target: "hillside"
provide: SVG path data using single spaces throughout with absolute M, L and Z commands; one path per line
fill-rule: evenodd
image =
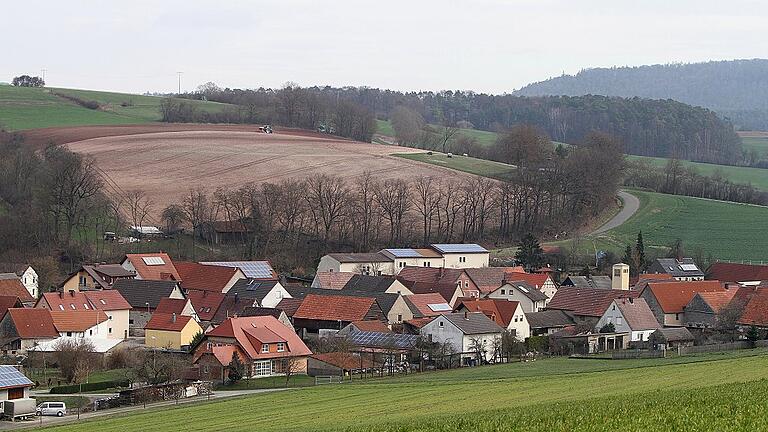
M 692 105 L 709 108 L 732 120 L 737 128 L 765 130 L 768 125 L 768 59 L 751 59 L 749 60 L 717 61 L 703 63 L 652 65 L 633 67 L 598 68 L 582 70 L 575 75 L 565 75 L 530 84 L 512 93 L 521 96 L 566 95 L 570 96 L 597 95 L 659 99 L 672 99 Z
M 768 361 L 761 350 L 732 353 L 647 360 L 582 360 L 562 358 L 541 359 L 532 364 L 520 363 L 428 373 L 393 379 L 376 379 L 250 396 L 204 404 L 143 411 L 132 415 L 101 418 L 47 429 L 58 431 L 101 431 L 143 430 L 147 432 L 172 430 L 271 431 L 306 430 L 335 431 L 463 431 L 467 430 L 588 431 L 626 430 L 666 431 L 679 429 L 703 431 L 758 430 L 766 427 L 768 408 L 761 400 L 768 387 Z M 484 397 L 477 400 L 481 388 Z
M 34 88 L 0 85 L 0 127 L 10 131 L 52 127 L 94 125 L 110 125 L 139 124 L 160 121 L 159 105 L 163 98 L 159 97 L 107 92 L 53 88 Z M 192 101 L 201 111 L 218 112 L 228 105 L 211 102 Z M 89 109 L 66 97 L 73 97 L 85 102 L 96 102 L 99 109 Z

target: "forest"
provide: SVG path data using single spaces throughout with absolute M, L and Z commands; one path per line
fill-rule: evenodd
M 227 111 L 220 120 L 235 123 L 251 123 L 270 122 L 286 126 L 320 130 L 357 139 L 368 136 L 372 131 L 365 127 L 366 133 L 350 133 L 353 124 L 368 123 L 349 119 L 389 119 L 397 107 L 404 107 L 416 113 L 427 123 L 450 127 L 459 126 L 504 133 L 515 125 L 527 124 L 536 126 L 556 141 L 578 144 L 591 132 L 600 131 L 613 135 L 623 141 L 625 153 L 649 156 L 668 157 L 711 163 L 738 164 L 743 158 L 741 144 L 730 123 L 719 118 L 714 112 L 670 100 L 655 100 L 598 96 L 560 97 L 524 97 L 509 95 L 491 95 L 471 92 L 453 91 L 407 93 L 363 87 L 312 87 L 306 88 L 290 83 L 279 89 L 222 89 L 210 82 L 184 97 L 230 103 L 239 107 Z M 354 113 L 340 116 L 340 111 Z
M 680 63 L 631 67 L 593 68 L 583 70 L 574 75 L 564 75 L 528 85 L 512 93 L 521 96 L 566 95 L 570 96 L 597 95 L 659 99 L 671 99 L 692 105 L 708 108 L 728 119 L 740 130 L 768 130 L 768 59 L 750 59 L 748 60 L 718 61 L 687 64 Z

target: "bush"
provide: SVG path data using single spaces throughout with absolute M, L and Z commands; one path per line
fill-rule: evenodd
M 127 387 L 129 384 L 127 380 L 120 380 L 118 381 L 106 381 L 91 383 L 77 384 L 54 387 L 50 389 L 50 394 L 71 394 L 78 393 L 82 390 L 83 392 L 88 391 L 95 391 L 118 387 Z

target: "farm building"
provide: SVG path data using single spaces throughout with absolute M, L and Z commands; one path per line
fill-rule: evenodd
M 238 281 L 246 278 L 245 274 L 237 267 L 231 267 L 201 264 L 192 262 L 175 262 L 174 265 L 181 279 L 181 288 L 186 292 L 193 290 L 227 293 Z
M 0 365 L 0 407 L 3 401 L 27 398 L 29 397 L 29 391 L 34 384 L 33 382 L 18 370 L 15 366 L 9 365 Z
M 691 300 L 695 294 L 702 292 L 724 292 L 725 290 L 720 281 L 706 281 L 702 280 L 690 281 L 679 281 L 656 282 L 647 282 L 640 292 L 640 296 L 646 301 L 656 317 L 657 321 L 664 326 L 683 326 L 684 322 L 684 308 Z
M 94 264 L 92 265 L 83 265 L 76 271 L 69 274 L 66 280 L 59 285 L 59 290 L 64 292 L 109 289 L 117 279 L 130 279 L 135 277 L 135 273 L 128 270 L 117 264 Z
M 525 313 L 536 312 L 544 309 L 549 299 L 544 293 L 528 282 L 520 280 L 521 281 L 508 281 L 485 296 L 490 299 L 495 299 L 513 301 L 518 302 Z
M 44 309 L 30 308 L 10 308 L 0 322 L 0 341 L 2 341 L 2 347 L 3 355 L 17 355 L 26 353 L 26 351 L 40 343 L 52 340 L 59 337 L 59 333 L 54 325 L 53 320 L 49 311 Z
M 39 290 L 38 275 L 36 271 L 29 264 L 17 263 L 0 263 L 0 273 L 3 274 L 10 273 L 15 275 L 22 283 L 32 297 L 37 298 L 40 292 Z
M 400 249 L 392 248 L 385 249 L 374 253 L 335 253 L 322 256 L 316 272 L 349 272 L 368 275 L 397 275 L 404 267 L 453 268 L 466 268 L 489 267 L 489 252 L 484 248 L 475 244 L 433 244 L 428 248 L 421 249 L 405 248 Z

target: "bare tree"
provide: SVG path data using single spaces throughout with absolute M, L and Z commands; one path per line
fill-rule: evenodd
M 204 189 L 199 188 L 190 189 L 186 195 L 182 204 L 182 208 L 185 214 L 186 218 L 192 226 L 192 258 L 195 259 L 196 251 L 196 239 L 205 223 L 209 221 L 209 216 L 211 212 L 211 206 L 207 195 Z
M 415 193 L 412 198 L 415 208 L 422 218 L 423 238 L 423 244 L 428 244 L 432 230 L 432 225 L 436 214 L 439 210 L 441 196 L 439 182 L 432 177 L 423 175 L 416 178 L 413 183 Z
M 323 239 L 327 241 L 330 237 L 330 233 L 335 224 L 343 217 L 346 203 L 348 196 L 348 190 L 344 181 L 338 177 L 334 177 L 323 174 L 318 174 L 308 178 L 306 183 L 307 189 L 306 199 L 309 207 L 317 223 L 319 223 L 323 230 Z
M 443 154 L 447 152 L 447 147 L 448 145 L 458 133 L 460 130 L 458 127 L 452 126 L 446 123 L 442 127 L 440 133 L 440 141 Z
M 151 211 L 153 206 L 153 202 L 143 191 L 137 190 L 127 192 L 126 197 L 126 201 L 130 215 L 132 224 L 135 227 L 142 227 L 146 218 Z M 140 228 L 139 229 L 139 233 L 141 233 Z
M 285 376 L 285 386 L 288 387 L 291 378 L 295 375 L 303 371 L 306 364 L 296 357 L 288 357 L 283 360 L 283 372 Z
M 383 212 L 384 218 L 389 221 L 390 229 L 390 243 L 397 243 L 401 240 L 402 236 L 403 219 L 410 206 L 408 183 L 402 179 L 388 179 L 383 182 L 376 185 L 375 190 L 375 195 L 378 203 Z
M 54 360 L 59 366 L 62 376 L 66 379 L 68 383 L 77 382 L 84 382 L 92 369 L 93 365 L 93 353 L 95 350 L 94 345 L 90 342 L 85 340 L 59 339 L 53 346 L 54 351 L 53 356 Z

